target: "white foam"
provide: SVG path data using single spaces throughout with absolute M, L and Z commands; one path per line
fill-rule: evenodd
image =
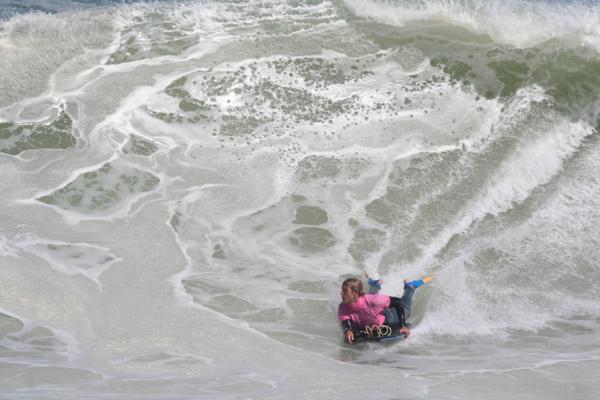
M 18 253 L 18 248 L 14 247 L 14 246 L 9 239 L 2 235 L 0 235 L 0 256 L 14 257 L 18 258 L 20 257 Z
M 600 11 L 592 4 L 578 3 L 530 1 L 526 2 L 514 0 L 504 1 L 473 1 L 467 2 L 456 0 L 384 2 L 378 1 L 343 0 L 357 15 L 370 18 L 393 25 L 402 26 L 412 21 L 438 21 L 462 27 L 478 34 L 487 34 L 495 41 L 522 48 L 535 46 L 548 40 L 558 38 L 576 46 L 587 45 L 600 50 Z
M 35 193 L 31 198 L 18 200 L 18 203 L 49 207 L 61 215 L 68 224 L 77 224 L 84 220 L 111 220 L 135 214 L 146 204 L 146 200 L 152 198 L 153 194 L 159 196 L 164 192 L 165 188 L 172 179 L 163 173 L 152 172 L 122 159 L 118 159 L 118 154 L 116 151 L 109 161 L 81 168 L 72 172 L 70 177 L 61 184 L 51 189 Z M 70 184 L 77 182 L 85 173 L 92 173 L 99 170 L 109 162 L 116 170 L 101 176 L 102 182 L 117 191 L 117 201 L 106 207 L 97 209 L 93 206 L 94 199 L 89 197 L 94 195 L 93 191 L 85 194 L 80 205 L 74 206 L 70 204 L 68 198 L 63 198 L 54 206 L 37 200 L 42 197 L 51 195 Z M 159 179 L 158 184 L 150 191 L 134 191 L 140 188 L 140 183 L 136 182 L 137 187 L 129 187 L 122 182 L 117 182 L 128 172 L 133 179 L 140 174 L 153 175 Z M 80 186 L 86 182 L 79 182 Z
M 457 218 L 439 234 L 430 243 L 423 251 L 423 256 L 417 263 L 422 266 L 429 264 L 433 258 L 448 242 L 453 235 L 465 232 L 473 222 L 477 221 L 489 214 L 497 215 L 511 208 L 514 203 L 519 203 L 526 199 L 534 189 L 546 183 L 560 171 L 564 160 L 569 158 L 585 138 L 594 132 L 593 128 L 584 122 L 570 122 L 560 118 L 554 125 L 548 127 L 549 131 L 534 133 L 532 138 L 518 146 L 515 153 L 505 160 L 478 195 L 473 199 L 457 214 Z M 521 113 L 523 107 L 521 102 L 517 100 L 518 105 L 515 110 L 516 115 Z M 509 125 L 513 122 L 509 110 L 505 117 Z M 535 127 L 527 129 L 540 129 Z M 539 98 L 533 95 L 533 99 Z
M 91 280 L 101 287 L 99 280 L 101 274 L 115 264 L 122 260 L 111 252 L 108 248 L 86 243 L 74 243 L 48 239 L 42 239 L 30 234 L 25 234 L 16 236 L 13 241 L 17 247 L 24 251 L 44 260 L 50 267 L 57 271 L 66 275 L 71 275 L 80 274 Z
M 79 54 L 84 52 L 83 47 L 94 48 L 99 48 L 108 43 L 111 33 L 106 29 L 109 15 L 98 13 L 72 13 L 49 15 L 36 13 L 16 16 L 3 24 L 4 31 L 3 40 L 6 44 L 2 50 L 3 62 L 0 68 L 5 75 L 0 85 L 0 89 L 3 93 L 7 93 L 6 99 L 2 99 L 2 106 L 7 105 L 5 101 L 15 102 L 31 96 L 37 96 L 46 90 L 50 75 L 66 61 Z
M 480 152 L 500 133 L 520 126 L 532 103 L 545 101 L 542 88 L 529 88 L 504 109 L 501 100 L 482 100 L 467 86 L 454 85 L 443 77 L 432 84 L 426 83 L 439 70 L 430 67 L 422 54 L 409 54 L 410 62 L 401 63 L 393 50 L 374 54 L 367 44 L 361 56 L 344 55 L 339 50 L 321 50 L 312 57 L 322 58 L 347 72 L 355 64 L 374 73 L 363 80 L 314 86 L 300 75 L 279 74 L 267 64 L 278 59 L 295 61 L 298 55 L 310 52 L 316 30 L 320 36 L 327 28 L 319 24 L 318 28 L 294 36 L 287 19 L 300 21 L 307 16 L 286 3 L 252 2 L 249 4 L 188 2 L 183 4 L 125 6 L 109 14 L 122 16 L 107 25 L 125 35 L 91 55 L 96 58 L 113 52 L 136 23 L 132 17 L 142 18 L 153 12 L 168 14 L 182 28 L 199 35 L 198 44 L 178 54 L 101 67 L 92 63 L 76 68 L 76 60 L 53 77 L 57 80 L 48 89 L 69 104 L 81 101 L 76 123 L 94 120 L 82 130 L 81 146 L 49 155 L 30 151 L 28 162 L 11 157 L 1 159 L 14 170 L 14 184 L 0 202 L 9 222 L 23 220 L 21 228 L 32 234 L 0 236 L 0 254 L 7 265 L 1 270 L 17 296 L 6 294 L 5 299 L 24 312 L 48 318 L 43 325 L 58 326 L 68 331 L 53 330 L 62 343 L 76 337 L 67 347 L 83 349 L 72 360 L 60 357 L 60 365 L 90 364 L 115 378 L 105 397 L 119 397 L 119 390 L 138 397 L 160 388 L 154 395 L 187 397 L 210 392 L 216 398 L 232 398 L 244 392 L 250 397 L 357 397 L 389 399 L 391 393 L 425 398 L 429 388 L 444 378 L 435 372 L 439 363 L 447 368 L 462 369 L 469 361 L 464 354 L 453 354 L 451 361 L 442 358 L 452 345 L 436 343 L 438 338 L 490 336 L 494 341 L 505 337 L 510 317 L 494 319 L 494 304 L 480 300 L 496 289 L 482 284 L 471 288 L 472 265 L 468 265 L 477 248 L 441 267 L 435 283 L 417 292 L 419 306 L 428 301 L 422 321 L 412 339 L 384 350 L 343 347 L 334 314 L 339 297 L 339 278 L 362 271 L 347 251 L 358 229 L 378 229 L 386 233 L 382 249 L 363 261 L 375 276 L 375 267 L 385 262 L 386 250 L 397 243 L 396 228 L 371 219 L 365 212 L 365 205 L 382 196 L 391 184 L 390 172 L 402 162 L 420 154 L 451 152 L 464 148 L 465 157 Z M 145 110 L 177 111 L 177 99 L 161 94 L 176 78 L 198 76 L 226 77 L 241 67 L 256 62 L 256 77 L 245 81 L 252 88 L 264 80 L 334 101 L 358 94 L 359 116 L 343 112 L 329 123 L 296 123 L 285 112 L 266 105 L 262 111 L 282 122 L 230 139 L 210 130 L 219 124 L 166 123 L 150 116 Z M 451 226 L 434 238 L 428 251 L 434 262 L 410 264 L 399 279 L 420 277 L 424 269 L 436 264 L 435 256 L 452 235 L 466 231 L 488 214 L 499 215 L 559 174 L 565 160 L 570 160 L 591 128 L 573 121 L 553 120 L 557 124 L 547 131 L 529 132 L 521 146 L 504 160 L 473 199 L 458 212 Z M 129 198 L 108 211 L 88 214 L 43 205 L 34 199 L 66 186 L 82 174 L 100 169 L 107 161 L 153 174 L 162 180 L 154 192 Z M 261 34 L 255 33 L 263 22 L 283 23 L 285 40 L 306 40 L 307 47 L 287 55 L 239 60 L 244 51 L 227 56 L 217 52 L 223 44 Z M 314 254 L 293 246 L 289 236 L 304 224 L 293 222 L 298 206 L 320 206 L 329 217 L 320 227 L 331 232 L 337 244 Z M 300 161 L 312 156 L 332 160 L 339 172 L 295 180 Z M 120 97 L 106 99 L 103 83 L 120 81 L 116 77 L 137 77 L 144 73 L 143 86 L 132 85 Z M 320 21 L 332 18 L 331 33 L 344 24 L 333 13 L 337 8 L 327 1 L 314 6 L 298 4 Z M 148 157 L 126 153 L 122 149 L 132 134 L 156 143 L 159 149 Z M 537 310 L 520 314 L 536 323 L 518 321 L 518 327 L 544 326 L 550 316 L 532 317 Z M 386 293 L 395 294 L 402 281 L 395 281 L 395 270 L 384 276 Z M 216 99 L 224 111 L 241 98 L 230 93 Z M 570 310 L 598 310 L 592 298 L 587 304 L 579 297 Z M 551 206 L 535 218 L 537 221 L 563 208 Z M 536 302 L 507 303 L 512 312 Z M 367 387 L 355 387 L 356 375 L 373 383 Z M 92 106 L 101 98 L 105 107 L 102 116 Z M 41 284 L 33 278 L 42 272 L 51 279 Z M 195 279 L 199 283 L 197 293 L 184 285 Z M 184 88 L 200 100 L 203 90 Z M 22 110 L 45 98 L 22 102 Z M 554 347 L 542 350 L 538 359 L 556 351 Z M 390 105 L 390 111 L 377 109 L 378 102 Z M 87 281 L 102 282 L 101 292 Z M 201 285 L 223 290 L 215 295 Z M 586 219 L 585 205 L 576 218 Z M 248 309 L 237 309 L 235 303 L 248 304 Z M 249 55 L 260 51 L 247 44 Z M 574 215 L 560 212 L 556 220 Z M 496 366 L 499 362 L 490 357 L 484 360 Z M 423 355 L 430 363 L 413 361 Z
M 78 347 L 79 343 L 73 335 L 63 330 L 48 326 L 47 323 L 18 315 L 4 308 L 0 308 L 0 313 L 4 314 L 19 321 L 23 327 L 17 332 L 12 332 L 7 341 L 0 339 L 1 344 L 11 350 L 6 355 L 5 360 L 24 364 L 30 367 L 35 366 L 62 365 L 64 362 L 73 363 L 79 358 L 80 352 Z M 40 339 L 40 328 L 49 330 L 52 333 L 50 337 L 44 335 Z M 57 341 L 51 341 L 52 344 L 45 343 L 44 339 L 52 339 L 52 335 Z M 41 344 L 42 349 L 38 348 Z

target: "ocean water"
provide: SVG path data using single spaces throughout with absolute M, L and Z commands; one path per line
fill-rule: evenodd
M 594 400 L 600 397 L 600 21 L 599 3 L 578 1 L 233 1 L 133 2 L 135 1 L 0 1 L 0 399 L 563 399 Z M 383 293 L 402 295 L 402 281 L 436 273 L 435 281 L 416 292 L 411 338 L 396 344 L 345 345 L 335 318 L 341 281 L 349 275 L 361 276 L 365 271 L 384 280 Z

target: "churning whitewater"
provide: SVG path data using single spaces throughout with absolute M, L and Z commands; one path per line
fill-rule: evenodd
M 69 0 L 0 3 L 0 399 L 482 399 L 528 398 L 593 400 L 600 396 L 600 178 L 600 5 L 594 2 L 544 1 L 211 1 L 125 2 Z M 366 273 L 383 279 L 382 293 L 401 297 L 404 280 L 435 274 L 434 282 L 418 290 L 413 308 L 411 337 L 398 343 L 344 344 L 336 315 L 342 280 Z

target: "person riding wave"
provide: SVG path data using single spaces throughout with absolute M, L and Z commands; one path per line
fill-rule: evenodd
M 360 279 L 351 276 L 343 282 L 341 290 L 341 302 L 338 308 L 338 317 L 344 333 L 344 339 L 349 343 L 354 343 L 358 335 L 369 335 L 374 331 L 381 332 L 381 327 L 389 327 L 384 330 L 388 335 L 393 331 L 398 331 L 406 337 L 410 336 L 410 330 L 406 321 L 410 316 L 412 301 L 415 289 L 431 281 L 432 277 L 426 277 L 420 280 L 404 281 L 404 294 L 401 298 L 373 293 L 365 293 Z M 370 286 L 377 290 L 381 287 L 379 281 L 369 279 Z

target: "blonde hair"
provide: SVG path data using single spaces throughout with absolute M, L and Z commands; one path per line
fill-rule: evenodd
M 357 278 L 351 277 L 352 278 L 348 278 L 343 282 L 342 286 L 342 290 L 346 290 L 346 288 L 349 288 L 352 292 L 357 293 L 359 297 L 360 296 L 364 295 L 364 291 L 363 287 L 362 282 L 361 280 Z

